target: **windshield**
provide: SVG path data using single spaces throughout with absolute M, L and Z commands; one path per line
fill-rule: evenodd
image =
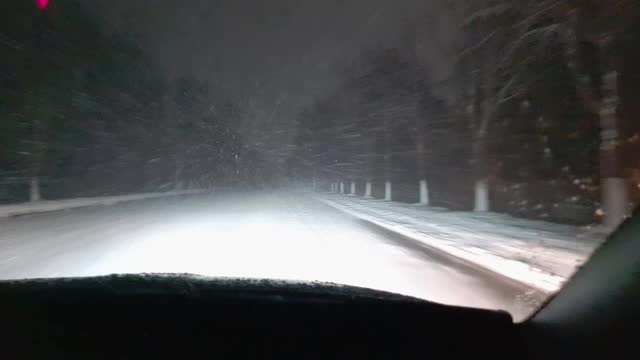
M 84 1 L 76 0 L 3 0 L 0 5 L 0 280 L 133 273 L 186 273 L 215 277 L 240 277 L 332 282 L 403 294 L 441 303 L 507 311 L 521 321 L 557 291 L 631 211 L 640 191 L 639 70 L 640 11 L 635 1 L 384 0 L 313 1 L 207 0 Z

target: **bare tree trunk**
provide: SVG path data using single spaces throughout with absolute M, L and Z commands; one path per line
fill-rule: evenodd
M 430 203 L 428 185 L 426 180 L 420 180 L 419 183 L 419 203 L 422 205 L 427 205 L 427 207 Z
M 391 163 L 391 136 L 388 122 L 386 119 L 384 122 L 384 157 L 385 190 L 385 195 L 384 199 L 388 201 L 392 200 Z
M 485 99 L 481 102 L 480 111 L 481 109 L 480 122 L 474 121 L 476 123 L 474 136 L 473 139 L 472 152 L 473 170 L 475 179 L 474 188 L 474 211 L 481 212 L 485 212 L 490 210 L 490 187 L 488 170 L 487 147 L 487 132 L 490 121 L 493 115 L 495 106 L 490 95 L 485 94 Z M 470 116 L 477 117 L 477 114 L 474 101 L 474 105 L 470 105 Z
M 473 169 L 475 178 L 474 189 L 474 211 L 481 212 L 485 212 L 490 210 L 490 189 L 487 146 L 489 125 L 495 113 L 498 95 L 495 88 L 496 82 L 496 70 L 492 53 L 485 49 L 481 59 L 480 72 L 473 87 L 470 109 L 474 127 L 474 132 L 472 149 Z M 480 111 L 478 123 L 478 110 Z
M 417 169 L 419 180 L 419 204 L 424 205 L 429 205 L 429 197 L 427 181 L 426 177 L 425 156 L 424 135 L 422 127 L 418 125 L 417 129 L 416 146 Z
M 374 175 L 374 167 L 375 157 L 373 156 L 375 147 L 374 144 L 373 135 L 367 140 L 366 157 L 366 172 L 365 187 L 364 198 L 372 198 L 372 183 L 371 179 Z
M 30 182 L 30 201 L 32 202 L 36 201 L 40 201 L 41 199 L 40 183 L 39 178 L 37 175 L 35 175 L 31 177 Z
M 605 216 L 604 221 L 604 225 L 609 228 L 615 228 L 625 219 L 628 214 L 628 202 L 627 185 L 623 175 L 619 160 L 618 147 L 619 133 L 618 126 L 619 120 L 617 114 L 618 103 L 617 84 L 617 73 L 613 71 L 604 76 L 603 83 L 605 87 L 605 96 L 599 105 L 599 112 L 601 133 L 600 156 L 601 198 L 603 209 Z
M 30 171 L 31 175 L 29 183 L 29 195 L 30 201 L 38 201 L 42 200 L 40 179 L 40 175 L 42 175 L 41 166 L 44 162 L 45 146 L 45 141 L 46 133 L 43 128 L 43 123 L 37 119 L 34 119 L 32 125 L 32 150 L 31 148 L 32 155 L 30 167 Z
M 184 186 L 184 184 L 182 180 L 182 166 L 177 163 L 177 160 L 176 163 L 174 173 L 174 181 L 173 179 L 174 186 L 174 190 L 177 191 L 183 190 Z
M 385 181 L 385 195 L 384 200 L 388 201 L 392 201 L 392 185 L 391 181 Z
M 312 186 L 312 191 L 315 192 L 317 191 L 317 170 L 314 169 L 313 173 Z
M 604 215 L 603 225 L 608 228 L 615 228 L 623 221 L 628 214 L 628 208 L 629 202 L 627 188 L 619 158 L 619 119 L 617 115 L 619 101 L 618 92 L 618 75 L 612 65 L 607 63 L 602 46 L 595 42 L 588 42 L 585 36 L 585 23 L 579 8 L 572 13 L 567 22 L 565 51 L 569 68 L 574 76 L 577 88 L 577 93 L 587 109 L 599 115 L 600 135 L 600 153 L 599 157 L 601 202 Z M 585 59 L 581 54 L 580 49 L 581 44 L 587 44 L 593 50 L 592 59 Z M 601 69 L 585 68 L 585 63 L 610 69 L 606 72 Z M 594 78 L 594 74 L 602 73 L 600 79 Z
M 42 200 L 41 192 L 40 175 L 40 165 L 42 161 L 42 144 L 36 134 L 34 137 L 34 141 L 35 147 L 33 151 L 35 156 L 31 165 L 31 176 L 29 182 L 29 199 L 33 202 Z
M 475 178 L 474 191 L 474 211 L 481 212 L 485 212 L 490 210 L 490 192 L 486 149 L 487 133 L 485 124 L 488 124 L 489 119 L 492 115 L 492 107 L 490 99 L 484 99 L 482 107 L 482 123 L 476 131 L 474 138 L 473 153 Z
M 474 211 L 479 212 L 486 212 L 490 210 L 489 195 L 489 185 L 487 179 L 483 179 L 479 180 L 476 180 L 474 187 Z

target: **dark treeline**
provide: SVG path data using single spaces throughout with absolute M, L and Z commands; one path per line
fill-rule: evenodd
M 460 30 L 453 43 L 455 71 L 444 81 L 432 81 L 429 67 L 418 55 L 418 44 L 432 38 L 418 22 L 430 20 L 418 17 L 396 46 L 363 53 L 359 61 L 345 65 L 342 84 L 326 97 L 319 99 L 299 116 L 296 150 L 290 162 L 292 172 L 299 178 L 314 178 L 325 190 L 342 181 L 349 192 L 354 181 L 357 194 L 416 203 L 420 202 L 457 209 L 493 210 L 528 217 L 583 223 L 603 218 L 609 226 L 617 224 L 637 201 L 640 168 L 639 141 L 640 70 L 638 66 L 640 35 L 639 9 L 636 1 L 501 0 L 461 1 L 449 3 Z
M 244 170 L 261 161 L 260 157 L 244 147 L 232 124 L 242 117 L 241 110 L 208 83 L 191 78 L 166 81 L 133 35 L 105 30 L 86 2 L 67 0 L 53 1 L 46 11 L 39 11 L 35 1 L 1 1 L 0 51 L 0 202 L 111 194 L 139 191 L 154 191 L 188 187 L 251 183 L 256 175 Z

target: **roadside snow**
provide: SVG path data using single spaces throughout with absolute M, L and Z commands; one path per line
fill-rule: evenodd
M 588 259 L 591 254 L 605 239 L 607 234 L 583 227 L 556 224 L 540 221 L 525 220 L 494 213 L 478 213 L 450 211 L 445 209 L 328 194 L 324 194 L 316 197 L 326 204 L 359 218 L 413 239 L 479 266 L 512 279 L 547 292 L 557 291 L 570 276 Z
M 103 205 L 105 206 L 112 205 L 123 202 L 163 197 L 190 194 L 195 194 L 205 192 L 205 190 L 186 190 L 182 191 L 177 191 L 154 193 L 148 193 L 103 197 L 79 198 L 60 200 L 48 200 L 0 206 L 0 217 L 7 217 L 62 210 L 82 207 Z

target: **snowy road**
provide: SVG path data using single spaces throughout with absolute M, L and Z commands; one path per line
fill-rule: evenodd
M 142 272 L 189 273 L 210 276 L 272 278 L 298 280 L 319 280 L 384 290 L 449 304 L 508 310 L 517 320 L 533 310 L 542 296 L 522 285 L 478 269 L 405 238 L 375 227 L 303 195 L 263 194 L 240 195 L 203 195 L 151 200 L 0 219 L 0 279 L 79 276 Z

